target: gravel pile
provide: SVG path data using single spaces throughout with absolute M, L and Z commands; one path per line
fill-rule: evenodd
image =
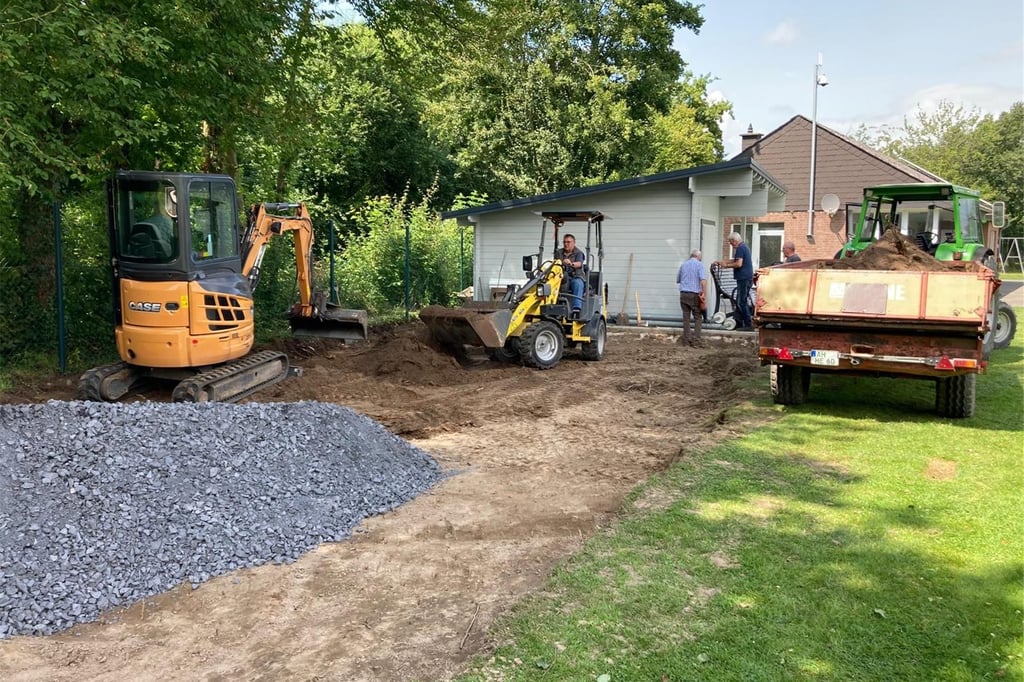
M 391 509 L 427 490 L 444 475 L 431 457 L 362 415 L 341 406 L 317 402 L 225 404 L 51 402 L 33 405 L 0 405 L 0 638 L 23 634 L 48 634 L 95 618 L 106 609 L 131 603 L 189 581 L 194 587 L 212 577 L 241 567 L 291 562 L 321 542 L 343 540 L 362 519 Z

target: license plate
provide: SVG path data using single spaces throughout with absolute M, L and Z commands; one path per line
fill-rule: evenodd
M 819 350 L 812 350 L 810 361 L 812 365 L 831 366 L 838 366 L 839 362 L 839 351 Z

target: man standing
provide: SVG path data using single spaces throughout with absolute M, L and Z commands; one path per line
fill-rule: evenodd
M 733 249 L 733 259 L 715 262 L 720 267 L 729 267 L 733 269 L 736 286 L 735 296 L 737 305 L 737 330 L 744 331 L 753 331 L 751 311 L 749 305 L 749 297 L 753 279 L 753 266 L 750 249 L 738 232 L 732 232 L 728 240 Z
M 796 253 L 794 241 L 787 241 L 783 244 L 782 253 L 784 257 L 784 263 L 792 263 L 801 261 L 800 256 Z
M 690 254 L 690 258 L 681 264 L 676 279 L 680 294 L 680 303 L 683 320 L 683 343 L 698 347 L 702 345 L 701 335 L 703 314 L 702 309 L 706 294 L 707 277 L 702 261 L 702 252 L 698 249 L 693 249 Z M 691 334 L 690 323 L 691 315 L 694 323 L 694 330 Z
M 571 294 L 572 319 L 579 319 L 580 310 L 582 306 L 585 289 L 585 275 L 584 266 L 586 257 L 582 250 L 576 247 L 575 236 L 567 233 L 563 238 L 563 247 L 557 251 L 556 258 L 562 263 L 564 270 L 564 276 L 568 282 Z

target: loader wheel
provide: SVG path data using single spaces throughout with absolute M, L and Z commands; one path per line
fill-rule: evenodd
M 799 405 L 805 402 L 809 391 L 810 379 L 810 372 L 809 368 L 773 364 L 770 369 L 770 385 L 773 403 L 784 405 Z
M 1001 300 L 999 300 L 995 318 L 996 322 L 993 333 L 993 343 L 994 349 L 1002 349 L 1009 346 L 1015 334 L 1016 322 L 1016 317 L 1013 308 Z
M 935 409 L 939 416 L 953 418 L 964 418 L 973 417 L 975 410 L 976 384 L 977 374 L 965 374 L 936 380 Z
M 604 319 L 600 319 L 597 324 L 595 333 L 592 336 L 593 341 L 582 343 L 581 354 L 583 359 L 589 361 L 598 361 L 603 358 L 607 334 L 607 326 Z
M 549 369 L 557 365 L 562 356 L 564 340 L 561 328 L 553 322 L 544 320 L 532 324 L 526 328 L 521 337 L 519 346 L 520 350 L 520 356 L 524 364 L 541 369 Z
M 495 361 L 506 363 L 520 362 L 519 337 L 512 337 L 507 340 L 503 347 L 499 348 L 490 348 L 485 351 L 489 358 Z

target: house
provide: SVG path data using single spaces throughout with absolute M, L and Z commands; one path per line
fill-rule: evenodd
M 811 120 L 798 115 L 764 136 L 750 129 L 742 138 L 741 152 L 732 159 L 750 158 L 787 188 L 783 209 L 753 216 L 746 214 L 727 214 L 725 232 L 739 231 L 750 246 L 755 266 L 761 267 L 780 262 L 782 245 L 788 239 L 795 243 L 797 252 L 803 259 L 832 258 L 846 240 L 848 222 L 856 220 L 865 187 L 871 185 L 944 181 L 937 176 L 908 162 L 897 160 L 819 124 L 813 127 Z M 810 200 L 811 128 L 816 128 L 816 156 L 812 222 L 807 221 Z
M 720 163 L 567 190 L 442 213 L 442 219 L 455 219 L 474 230 L 474 299 L 487 300 L 500 295 L 509 284 L 525 282 L 521 257 L 540 251 L 542 211 L 599 211 L 608 217 L 603 224 L 603 271 L 609 294 L 609 316 L 613 318 L 620 312 L 654 322 L 680 320 L 679 298 L 675 278 L 679 266 L 695 247 L 704 251 L 707 265 L 723 250 L 723 216 L 770 215 L 784 209 L 785 188 L 748 155 Z M 542 250 L 544 258 L 551 258 L 555 247 L 554 236 L 549 227 Z M 579 247 L 586 248 L 586 234 L 575 234 Z M 591 244 L 595 260 L 597 256 L 596 244 Z

